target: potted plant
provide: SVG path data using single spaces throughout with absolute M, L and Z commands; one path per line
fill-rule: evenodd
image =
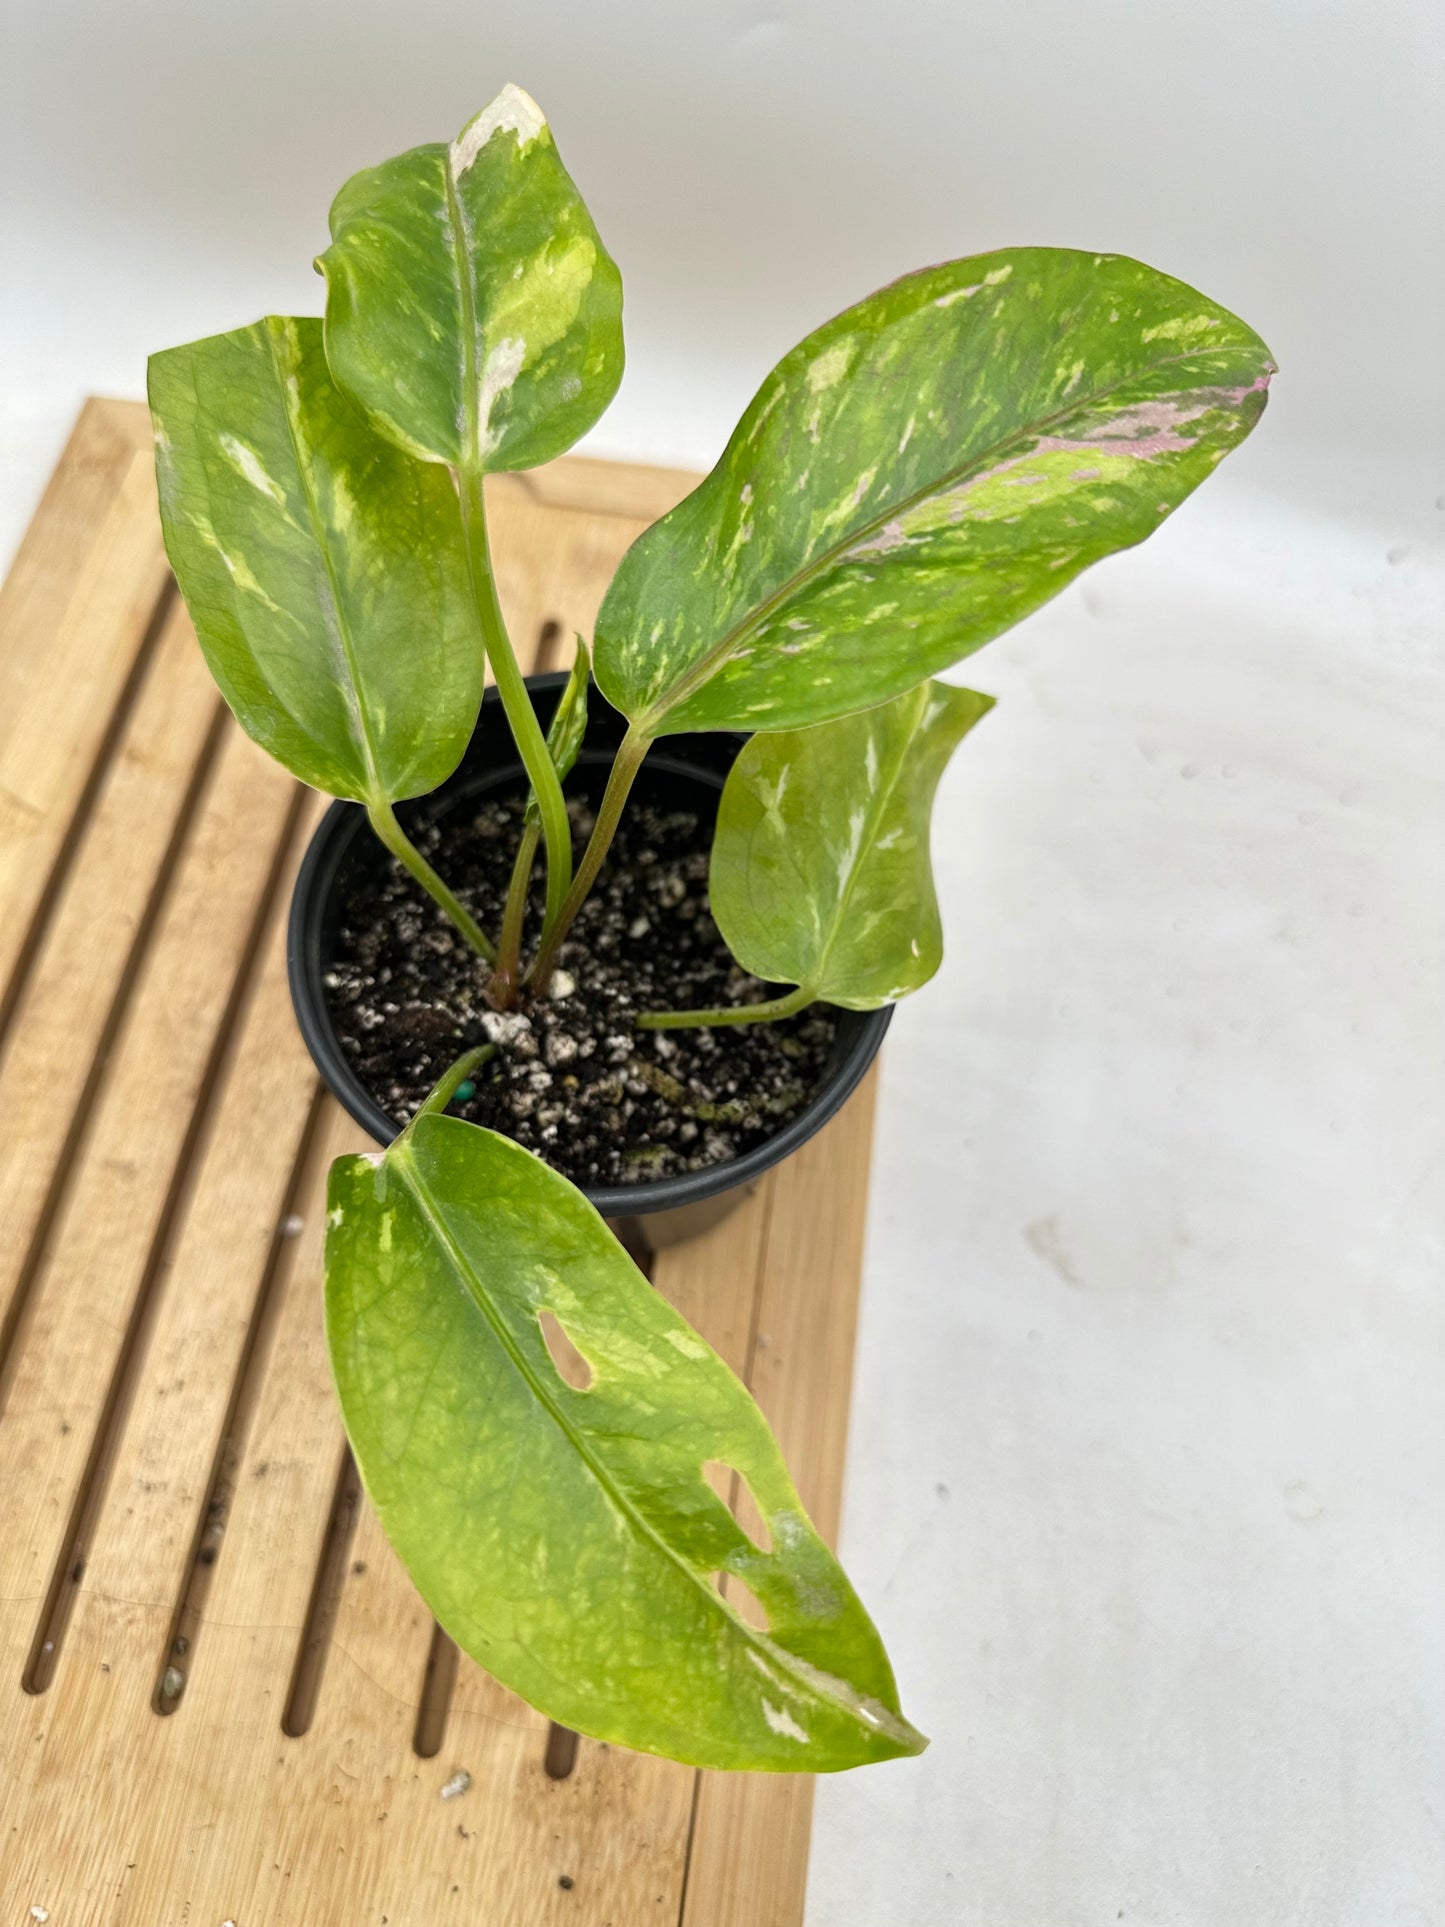
M 1254 332 L 1195 290 L 1124 257 L 1028 248 L 946 263 L 896 281 L 810 334 L 764 381 L 711 475 L 624 557 L 572 673 L 527 688 L 501 616 L 488 544 L 484 477 L 554 458 L 595 422 L 622 374 L 621 281 L 530 97 L 509 86 L 457 135 L 354 176 L 332 205 L 324 320 L 275 318 L 153 357 L 149 379 L 167 549 L 215 678 L 244 729 L 297 775 L 336 798 L 298 887 L 292 967 L 307 1037 L 335 1089 L 389 1149 L 338 1160 L 329 1179 L 327 1325 L 340 1404 L 364 1481 L 423 1598 L 462 1648 L 550 1717 L 587 1733 L 704 1766 L 827 1771 L 917 1751 L 877 1630 L 804 1514 L 765 1420 L 724 1364 L 648 1285 L 601 1215 L 715 1200 L 798 1141 L 862 1074 L 894 1001 L 928 981 L 942 954 L 927 848 L 932 794 L 950 755 L 991 699 L 932 678 L 1044 603 L 1091 562 L 1144 538 L 1255 424 L 1274 365 Z M 707 1479 L 719 1467 L 754 1501 L 747 1532 Z

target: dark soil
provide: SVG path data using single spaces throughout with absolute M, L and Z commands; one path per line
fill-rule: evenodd
M 412 1115 L 450 1064 L 466 1049 L 491 1040 L 499 1050 L 475 1075 L 475 1096 L 449 1110 L 518 1140 L 578 1184 L 596 1187 L 653 1180 L 726 1163 L 771 1137 L 811 1099 L 822 1078 L 840 1013 L 823 1005 L 779 1022 L 661 1032 L 635 1030 L 633 1018 L 644 1011 L 750 1004 L 777 992 L 737 969 L 708 911 L 708 826 L 694 813 L 643 802 L 630 806 L 597 883 L 562 950 L 550 997 L 527 1010 L 498 1014 L 486 1000 L 487 969 L 400 865 L 369 843 L 341 879 L 336 950 L 324 983 L 332 1019 L 353 1068 L 384 1110 L 400 1121 Z M 486 930 L 497 932 L 522 818 L 519 798 L 459 805 L 437 826 L 414 831 L 416 842 Z M 534 942 L 543 906 L 543 863 L 538 857 L 527 928 Z M 578 854 L 593 821 L 587 803 L 569 803 Z

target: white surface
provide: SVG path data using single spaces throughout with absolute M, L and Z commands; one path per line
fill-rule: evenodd
M 913 1713 L 934 1735 L 924 1759 L 824 1788 L 811 1898 L 813 1927 L 915 1922 L 1046 1927 L 1131 1920 L 1157 1927 L 1431 1927 L 1445 1916 L 1438 1796 L 1445 1783 L 1445 1568 L 1439 1520 L 1445 1433 L 1442 1196 L 1445 1192 L 1445 882 L 1441 569 L 1422 560 L 1435 509 L 1422 479 L 1410 511 L 1350 520 L 1239 490 L 1202 497 L 1147 549 L 1102 567 L 974 672 L 1003 701 L 948 776 L 934 843 L 950 949 L 942 977 L 896 1017 L 884 1089 L 845 1526 L 853 1576 L 889 1634 Z
M 951 949 L 940 979 L 899 1013 L 886 1065 L 843 1549 L 894 1651 L 908 1710 L 935 1738 L 927 1756 L 821 1785 L 808 1927 L 1435 1927 L 1443 1921 L 1445 1333 L 1442 1329 L 1445 599 L 1441 568 L 1445 31 L 1436 0 L 1215 0 L 1189 8 L 1140 0 L 785 5 L 564 0 L 503 14 L 466 0 L 12 2 L 5 33 L 0 302 L 0 558 L 10 553 L 86 390 L 140 394 L 146 350 L 286 307 L 317 311 L 326 201 L 350 169 L 452 129 L 509 77 L 537 94 L 627 276 L 630 372 L 595 449 L 707 464 L 768 363 L 830 310 L 921 262 L 1018 240 L 1125 249 L 1196 282 L 1259 326 L 1283 364 L 1261 431 L 1147 547 L 1103 566 L 966 672 L 1004 699 L 945 782 L 934 843 Z

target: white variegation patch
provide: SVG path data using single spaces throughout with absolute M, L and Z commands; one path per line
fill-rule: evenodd
M 1140 331 L 1142 341 L 1188 339 L 1206 332 L 1218 326 L 1217 318 L 1206 315 L 1175 317 Z
M 862 852 L 863 836 L 868 819 L 866 807 L 860 806 L 849 814 L 847 848 L 840 853 L 837 861 L 838 887 L 841 896 L 846 893 Z
M 907 534 L 902 519 L 895 518 L 884 525 L 880 531 L 869 539 L 856 545 L 846 553 L 849 558 L 878 554 L 885 554 L 904 546 L 907 541 Z
M 460 180 L 492 137 L 503 130 L 516 133 L 519 151 L 524 149 L 547 129 L 545 117 L 536 102 L 520 87 L 509 83 L 462 131 L 451 144 L 449 154 L 452 176 Z
M 774 1706 L 764 1697 L 760 1703 L 764 1717 L 771 1731 L 778 1735 L 806 1744 L 810 1736 L 787 1711 Z
M 778 819 L 781 826 L 781 807 L 788 785 L 790 772 L 785 764 L 780 768 L 773 782 L 761 777 L 756 785 L 758 799 L 767 815 Z
M 286 499 L 283 489 L 268 472 L 253 449 L 230 433 L 224 432 L 219 437 L 219 444 L 227 459 L 249 484 L 283 507 Z
M 491 452 L 500 442 L 501 434 L 493 434 L 490 424 L 492 412 L 497 400 L 511 389 L 521 371 L 526 353 L 526 343 L 521 337 L 508 337 L 500 341 L 487 355 L 480 378 L 478 400 L 479 445 L 483 454 Z
M 853 349 L 850 343 L 843 341 L 835 344 L 814 360 L 808 370 L 808 385 L 812 394 L 820 394 L 837 384 L 847 372 L 853 359 Z

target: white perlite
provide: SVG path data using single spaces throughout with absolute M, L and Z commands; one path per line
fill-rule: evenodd
M 450 1800 L 459 1797 L 467 1792 L 471 1784 L 471 1775 L 466 1769 L 456 1769 L 440 1789 L 440 1797 L 444 1800 Z
M 518 1012 L 489 1012 L 482 1013 L 481 1022 L 490 1042 L 501 1047 L 513 1044 L 517 1038 L 531 1030 L 531 1021 L 525 1014 Z

